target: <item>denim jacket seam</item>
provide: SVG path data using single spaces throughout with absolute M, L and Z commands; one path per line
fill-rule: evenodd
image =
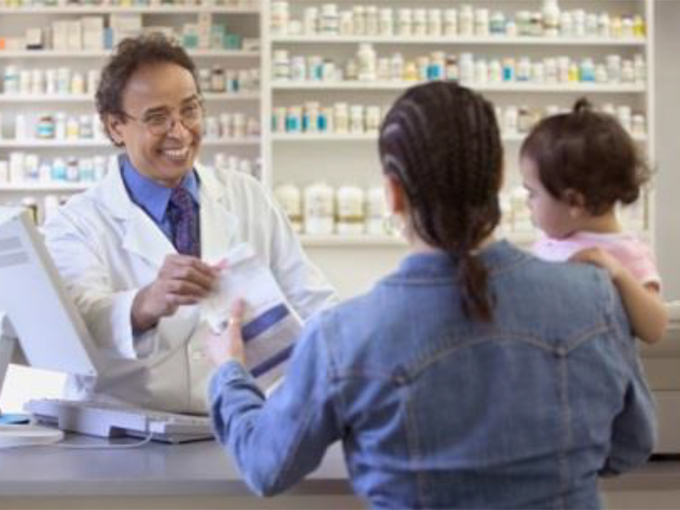
M 482 338 L 475 338 L 468 340 L 464 340 L 455 345 L 450 346 L 436 351 L 430 355 L 420 359 L 419 362 L 412 364 L 409 371 L 409 375 L 413 376 L 421 371 L 427 366 L 440 359 L 454 352 L 492 341 L 494 337 L 506 337 L 511 336 L 513 340 L 517 340 L 543 350 L 550 352 L 556 352 L 556 349 L 541 341 L 539 337 L 531 337 L 527 334 L 517 333 L 498 332 L 491 333 Z
M 297 433 L 291 446 L 290 454 L 286 456 L 286 460 L 274 478 L 272 485 L 273 492 L 278 492 L 278 488 L 281 486 L 282 480 L 286 479 L 289 472 L 297 459 L 301 441 L 304 436 L 304 430 L 306 430 L 313 412 L 314 406 L 310 405 L 311 406 L 306 406 L 304 414 L 301 419 L 301 426 L 296 430 L 300 431 Z
M 413 463 L 416 459 L 420 459 L 419 436 L 415 420 L 413 420 L 413 414 L 410 410 L 410 400 L 407 395 L 405 404 L 406 408 L 406 436 L 409 454 L 409 464 Z M 413 470 L 416 474 L 416 505 L 421 508 L 426 508 L 425 501 L 426 490 L 425 475 L 422 469 Z
M 305 409 L 304 413 L 300 420 L 301 424 L 297 429 L 297 433 L 290 448 L 291 454 L 286 456 L 286 460 L 275 477 L 272 484 L 275 488 L 279 487 L 286 478 L 297 458 L 301 443 L 312 416 L 315 411 L 317 399 L 314 399 Z M 320 343 L 324 348 L 326 356 L 327 367 L 333 367 L 334 365 L 329 352 L 327 342 L 323 341 Z M 329 369 L 326 369 L 325 374 L 326 382 L 332 382 L 332 377 L 329 373 Z M 335 408 L 335 399 L 331 399 Z M 330 383 L 324 387 L 330 388 Z
M 571 409 L 568 394 L 569 383 L 568 379 L 567 362 L 567 355 L 559 357 L 560 373 L 560 397 L 562 400 L 562 417 L 564 429 L 562 449 L 558 451 L 560 471 L 560 484 L 559 499 L 563 508 L 566 508 L 566 502 L 564 498 L 569 486 L 568 480 L 569 476 L 569 465 L 566 453 L 573 443 L 573 430 L 571 424 Z
M 379 379 L 388 382 L 399 382 L 399 378 L 392 372 L 385 372 L 356 369 L 347 369 L 345 370 L 339 370 L 333 377 L 333 382 L 338 382 L 344 380 L 357 378 L 358 379 Z
M 577 348 L 582 344 L 602 334 L 612 333 L 612 325 L 604 322 L 593 325 L 593 326 L 589 329 L 572 338 L 565 342 L 565 351 L 569 352 Z
M 328 368 L 326 375 L 327 388 L 329 388 L 330 398 L 335 414 L 335 420 L 338 431 L 342 433 L 343 429 L 342 416 L 344 416 L 347 408 L 347 405 L 342 391 L 331 391 L 336 383 L 342 379 L 338 376 L 339 372 L 335 358 L 334 358 L 331 343 L 327 342 L 324 336 L 323 339 L 322 343 L 325 349 Z

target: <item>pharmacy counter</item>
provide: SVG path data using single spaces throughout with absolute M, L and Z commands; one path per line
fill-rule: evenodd
M 285 495 L 270 499 L 262 499 L 251 496 L 230 460 L 214 442 L 199 442 L 181 445 L 147 444 L 139 448 L 112 450 L 105 449 L 73 450 L 52 446 L 34 447 L 0 451 L 0 509 L 88 508 L 109 509 L 136 509 L 147 508 L 164 509 L 197 508 L 204 509 L 231 508 L 250 509 L 254 508 L 337 509 L 363 508 L 362 502 L 353 496 L 346 478 L 346 471 L 339 446 L 332 448 L 317 471 Z M 680 461 L 653 462 L 638 472 L 603 482 L 609 507 L 615 508 L 680 508 Z M 103 440 L 72 435 L 68 440 L 103 445 Z

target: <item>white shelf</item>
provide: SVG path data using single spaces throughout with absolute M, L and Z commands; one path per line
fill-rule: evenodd
M 26 140 L 0 140 L 0 149 L 30 148 L 114 148 L 110 141 L 106 140 L 43 140 L 30 139 Z M 241 139 L 203 139 L 201 143 L 204 146 L 216 147 L 225 146 L 255 146 L 260 144 L 260 138 L 243 138 Z
M 365 234 L 349 235 L 332 234 L 328 235 L 315 235 L 303 234 L 299 236 L 304 247 L 355 247 L 359 246 L 392 247 L 406 247 L 406 242 L 400 238 L 383 235 L 382 236 Z
M 403 238 L 384 235 L 370 235 L 366 234 L 348 235 L 333 234 L 329 235 L 314 235 L 302 234 L 300 237 L 303 246 L 310 248 L 324 248 L 345 247 L 349 248 L 356 247 L 382 247 L 407 248 L 407 243 Z M 515 233 L 506 233 L 497 235 L 497 239 L 506 239 L 515 244 L 522 246 L 528 246 L 538 239 L 538 234 L 535 232 L 517 232 Z
M 378 134 L 344 134 L 322 133 L 275 133 L 271 135 L 272 141 L 279 142 L 363 142 L 375 142 L 378 138 Z
M 645 84 L 609 84 L 587 83 L 559 84 L 546 84 L 518 83 L 486 84 L 463 84 L 479 91 L 496 92 L 537 92 L 560 93 L 643 93 L 647 90 Z M 271 87 L 275 90 L 401 90 L 424 82 L 386 81 L 373 81 L 369 82 L 349 81 L 344 82 L 336 81 L 273 81 Z
M 111 50 L 72 50 L 68 51 L 46 50 L 0 50 L 0 59 L 5 58 L 66 58 L 71 59 L 94 58 L 108 58 L 111 54 Z M 213 57 L 230 58 L 260 58 L 260 51 L 230 50 L 201 50 L 187 49 L 188 54 L 195 58 Z
M 260 137 L 248 137 L 250 138 L 228 139 L 209 139 L 203 138 L 201 142 L 202 146 L 216 147 L 225 146 L 259 146 L 261 142 Z
M 303 143 L 308 142 L 312 143 L 319 142 L 326 142 L 330 143 L 337 142 L 376 142 L 378 139 L 378 134 L 344 134 L 322 133 L 274 133 L 271 137 L 273 142 L 286 142 Z M 527 134 L 521 133 L 507 134 L 502 135 L 502 141 L 510 143 L 520 143 L 526 138 Z M 648 139 L 646 135 L 632 135 L 633 139 L 638 142 L 646 142 Z
M 472 36 L 468 37 L 458 36 L 425 36 L 421 37 L 407 36 L 356 36 L 322 35 L 278 35 L 271 38 L 272 43 L 307 44 L 352 44 L 365 43 L 403 45 L 440 45 L 444 44 L 453 45 L 516 45 L 539 46 L 636 46 L 643 47 L 646 43 L 645 38 L 624 38 L 582 37 L 541 37 L 519 36 L 515 37 L 501 36 L 478 37 Z
M 6 7 L 0 8 L 0 15 L 45 14 L 53 15 L 70 14 L 101 14 L 124 13 L 157 14 L 166 14 L 170 15 L 179 14 L 197 14 L 201 12 L 217 14 L 259 14 L 261 10 L 257 7 L 228 7 L 224 6 L 220 7 L 214 6 L 176 6 L 166 5 L 164 6 L 132 6 L 128 7 L 120 6 L 65 6 L 43 7 Z
M 0 183 L 0 192 L 13 192 L 22 191 L 45 192 L 60 191 L 65 192 L 70 191 L 72 192 L 83 191 L 94 185 L 96 183 L 78 183 L 62 182 L 58 183 L 30 182 L 24 183 Z
M 43 94 L 39 95 L 31 94 L 0 94 L 0 103 L 36 103 L 40 102 L 59 103 L 90 103 L 94 101 L 94 97 L 88 94 Z M 243 93 L 207 93 L 203 94 L 203 98 L 208 101 L 220 102 L 257 101 L 261 100 L 259 92 L 245 92 Z

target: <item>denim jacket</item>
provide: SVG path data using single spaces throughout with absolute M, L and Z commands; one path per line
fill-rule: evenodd
M 490 272 L 489 289 L 495 299 L 494 320 L 488 324 L 468 320 L 461 310 L 461 292 L 455 281 L 455 260 L 441 252 L 408 255 L 396 272 L 383 279 L 369 293 L 320 314 L 307 326 L 294 351 L 284 383 L 266 400 L 239 362 L 227 362 L 214 376 L 210 385 L 211 408 L 216 436 L 234 457 L 248 485 L 259 494 L 271 495 L 285 490 L 318 466 L 329 444 L 342 440 L 353 489 L 375 508 L 599 508 L 598 476 L 624 472 L 644 463 L 651 452 L 655 436 L 654 404 L 639 364 L 635 343 L 618 295 L 605 272 L 592 266 L 543 262 L 501 240 L 487 247 L 480 255 Z

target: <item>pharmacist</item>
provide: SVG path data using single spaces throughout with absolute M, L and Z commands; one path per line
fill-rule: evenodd
M 247 240 L 271 269 L 290 303 L 304 319 L 334 300 L 334 292 L 320 273 L 309 263 L 285 216 L 255 179 L 236 172 L 227 173 L 223 183 L 196 162 L 201 140 L 203 109 L 194 64 L 184 50 L 157 34 L 123 41 L 104 69 L 96 97 L 97 108 L 110 140 L 124 151 L 117 166 L 95 188 L 74 197 L 51 218 L 45 226 L 47 245 L 104 358 L 108 370 L 97 378 L 70 377 L 65 393 L 68 398 L 110 400 L 160 410 L 197 413 L 206 412 L 207 382 L 211 366 L 203 354 L 203 339 L 208 332 L 196 305 L 216 283 L 217 268 L 202 261 L 218 261 L 231 246 Z

